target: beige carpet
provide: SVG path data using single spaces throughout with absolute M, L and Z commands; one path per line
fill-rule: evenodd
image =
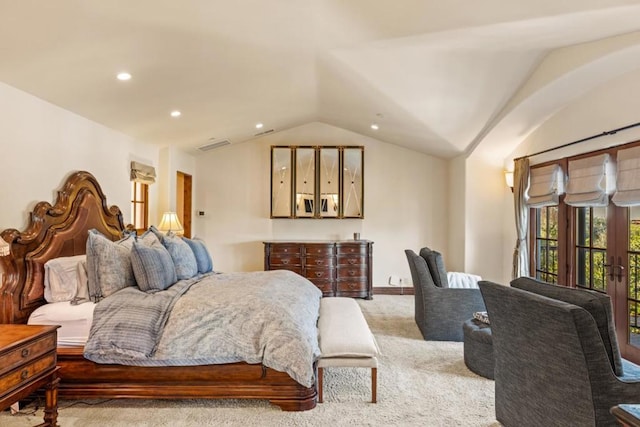
M 202 400 L 168 401 L 154 400 L 60 401 L 59 424 L 63 427 L 117 426 L 384 426 L 500 426 L 494 419 L 494 382 L 471 373 L 464 365 L 462 343 L 423 341 L 413 319 L 413 296 L 395 296 L 379 295 L 372 300 L 359 302 L 383 353 L 380 362 L 378 382 L 378 404 L 370 404 L 370 371 L 365 369 L 326 369 L 325 374 L 325 403 L 319 405 L 313 410 L 295 413 L 284 412 L 264 401 L 248 400 L 232 400 L 210 401 Z M 22 409 L 21 414 L 11 416 L 8 411 L 0 412 L 0 427 L 32 426 L 41 422 L 42 411 L 32 404 Z

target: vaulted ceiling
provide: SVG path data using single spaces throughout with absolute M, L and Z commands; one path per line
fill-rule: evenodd
M 319 121 L 447 159 L 468 151 L 497 129 L 518 129 L 518 121 L 528 121 L 527 128 L 533 128 L 578 93 L 602 83 L 604 78 L 580 79 L 580 88 L 567 95 L 556 85 L 571 84 L 569 60 L 584 65 L 584 61 L 561 52 L 569 46 L 591 43 L 626 34 L 626 45 L 640 46 L 640 1 L 618 0 L 527 0 L 523 1 L 485 0 L 478 2 L 463 0 L 187 0 L 177 1 L 155 0 L 0 0 L 0 81 L 142 141 L 162 145 L 175 145 L 188 150 L 225 139 L 238 144 L 268 130 L 280 131 L 313 121 Z M 114 77 L 120 71 L 129 71 L 133 79 L 122 83 Z M 181 110 L 180 118 L 169 117 L 171 110 Z M 550 80 L 551 70 L 565 69 Z M 612 52 L 604 48 L 598 55 L 602 58 Z M 601 66 L 591 72 L 604 75 Z

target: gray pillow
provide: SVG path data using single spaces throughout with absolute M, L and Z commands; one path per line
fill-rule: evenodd
M 136 242 L 141 243 L 147 246 L 149 246 L 155 243 L 159 243 L 162 241 L 161 240 L 153 230 L 150 229 L 146 231 L 141 235 L 136 237 Z
M 86 260 L 89 297 L 93 302 L 106 297 L 123 288 L 136 285 L 130 259 L 130 251 L 135 239 L 131 234 L 116 242 L 111 241 L 96 230 L 89 230 L 86 246 Z
M 197 264 L 198 268 L 198 272 L 202 274 L 213 271 L 213 264 L 212 259 L 203 241 L 199 239 L 189 239 L 183 237 L 183 239 L 188 245 L 191 249 L 196 259 Z
M 130 256 L 133 269 L 138 286 L 144 292 L 165 290 L 177 281 L 176 273 L 172 259 L 168 251 L 163 245 L 158 242 L 148 246 L 140 243 L 135 242 L 132 247 Z
M 162 239 L 162 243 L 166 248 L 171 256 L 174 265 L 178 280 L 188 279 L 198 274 L 198 264 L 195 256 L 189 245 L 180 237 L 176 235 L 168 234 Z
M 576 305 L 588 311 L 595 320 L 612 367 L 617 376 L 623 376 L 623 367 L 613 320 L 612 308 L 610 296 L 594 291 L 566 287 L 547 283 L 533 278 L 525 277 L 520 277 L 511 282 L 512 287 L 520 289 L 550 298 Z
M 420 255 L 426 260 L 427 264 L 436 286 L 444 288 L 448 288 L 449 286 L 446 269 L 444 263 L 442 255 L 438 252 L 425 247 L 420 250 Z

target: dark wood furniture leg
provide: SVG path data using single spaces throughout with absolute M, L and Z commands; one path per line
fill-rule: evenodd
M 60 379 L 55 372 L 52 376 L 52 380 L 45 388 L 45 398 L 44 421 L 45 422 L 39 426 L 46 427 L 57 427 L 58 405 L 58 386 Z
M 323 403 L 323 368 L 319 367 L 318 370 L 318 401 L 319 403 Z
M 372 403 L 377 403 L 377 368 L 372 368 L 371 378 L 372 392 Z

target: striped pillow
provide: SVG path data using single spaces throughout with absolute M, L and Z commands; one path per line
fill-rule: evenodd
M 162 243 L 168 251 L 173 261 L 178 280 L 188 279 L 198 274 L 198 266 L 195 255 L 186 242 L 180 237 L 176 235 L 168 234 L 162 238 Z
M 177 281 L 176 271 L 171 256 L 165 247 L 158 242 L 148 246 L 140 243 L 135 242 L 131 250 L 131 263 L 138 286 L 142 291 L 149 292 L 153 292 L 166 289 Z
M 213 269 L 213 264 L 212 259 L 203 241 L 199 239 L 189 239 L 183 237 L 184 242 L 186 242 L 191 249 L 195 257 L 197 263 L 198 271 L 200 274 L 211 272 Z

